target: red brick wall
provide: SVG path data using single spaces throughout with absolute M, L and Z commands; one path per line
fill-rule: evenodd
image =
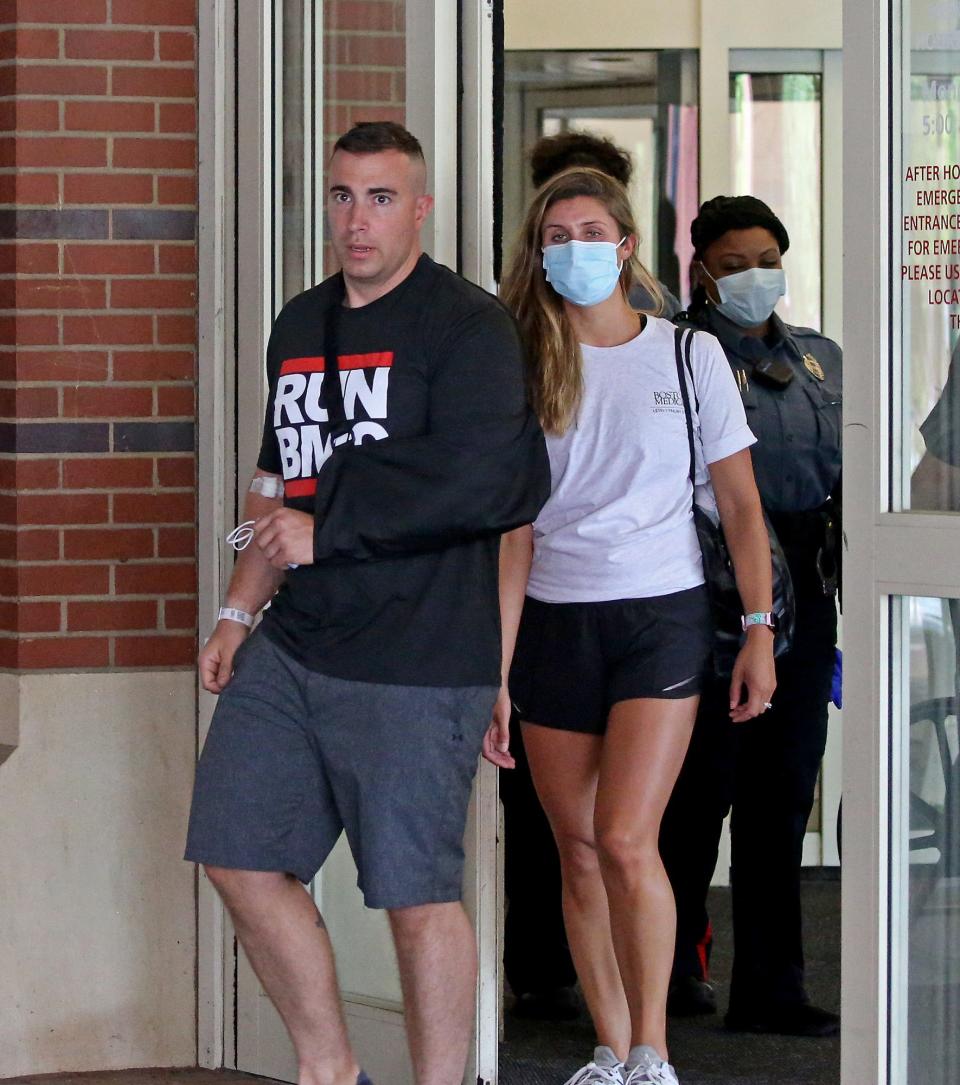
M 358 121 L 381 120 L 405 123 L 405 0 L 327 0 L 324 6 L 324 161 L 328 160 L 336 139 Z M 328 245 L 324 255 L 325 273 L 331 273 L 338 266 Z
M 337 137 L 358 121 L 376 119 L 404 122 L 405 80 L 405 0 L 328 0 L 324 5 L 324 128 L 329 150 Z
M 0 304 L 0 666 L 24 668 L 111 668 L 191 666 L 195 653 L 196 104 L 196 0 L 0 0 Z

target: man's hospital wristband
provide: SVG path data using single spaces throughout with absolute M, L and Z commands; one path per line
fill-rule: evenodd
M 254 622 L 254 616 L 249 613 L 239 609 L 230 607 L 221 607 L 218 614 L 218 621 L 224 619 L 237 622 L 251 629 Z

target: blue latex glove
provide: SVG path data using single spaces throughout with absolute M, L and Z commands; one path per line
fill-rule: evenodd
M 833 674 L 831 693 L 831 699 L 833 703 L 838 709 L 842 709 L 842 653 L 840 649 L 835 649 L 835 662 Z

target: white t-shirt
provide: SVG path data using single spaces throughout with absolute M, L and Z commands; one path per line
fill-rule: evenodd
M 582 345 L 584 390 L 577 416 L 564 434 L 546 436 L 552 475 L 552 494 L 534 524 L 534 556 L 527 592 L 544 602 L 584 602 L 666 595 L 703 584 L 702 561 L 692 517 L 688 437 L 675 360 L 674 325 L 663 319 L 648 316 L 642 333 L 624 345 L 604 348 Z M 717 338 L 705 332 L 695 332 L 690 355 L 696 394 L 690 396 L 695 435 L 698 486 L 709 478 L 706 466 L 754 444 L 733 374 Z

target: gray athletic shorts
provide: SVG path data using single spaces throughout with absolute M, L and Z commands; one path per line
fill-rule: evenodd
M 462 891 L 463 837 L 472 782 L 497 691 L 493 686 L 440 688 L 378 684 L 342 680 L 310 671 L 291 658 L 257 629 L 238 650 L 233 678 L 220 697 L 197 769 L 185 856 L 192 862 L 235 869 L 288 872 L 309 883 L 345 829 L 359 873 L 358 884 L 368 908 L 394 908 L 460 900 Z

